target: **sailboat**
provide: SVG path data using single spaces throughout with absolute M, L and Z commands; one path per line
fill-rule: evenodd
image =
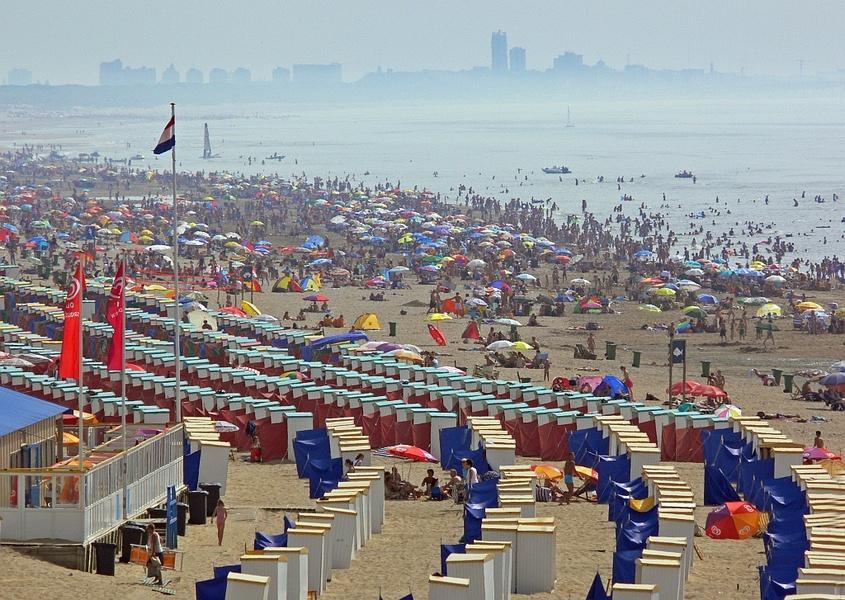
M 204 125 L 204 146 L 202 159 L 207 159 L 218 158 L 221 156 L 218 154 L 213 154 L 211 147 L 208 126 L 206 122 Z
M 574 124 L 571 123 L 570 114 L 570 108 L 568 104 L 567 109 L 567 118 L 565 127 L 570 128 L 574 127 Z

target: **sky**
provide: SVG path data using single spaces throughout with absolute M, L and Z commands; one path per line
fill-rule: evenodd
M 269 79 L 272 68 L 297 63 L 342 62 L 345 80 L 353 80 L 378 67 L 400 70 L 459 69 L 490 65 L 490 32 L 500 29 L 507 32 L 509 45 L 526 47 L 528 69 L 545 70 L 556 55 L 571 50 L 582 54 L 589 65 L 600 59 L 618 69 L 628 62 L 658 68 L 708 68 L 711 60 L 717 70 L 758 75 L 798 76 L 801 59 L 805 75 L 845 68 L 845 3 L 840 0 L 422 0 L 143 0 L 87 0 L 78 3 L 65 0 L 6 0 L 0 22 L 0 82 L 12 67 L 29 68 L 38 82 L 96 84 L 99 62 L 120 58 L 129 66 L 153 66 L 160 72 L 172 62 L 181 73 L 192 65 L 206 72 L 215 65 L 230 70 L 242 66 L 252 69 L 254 79 Z

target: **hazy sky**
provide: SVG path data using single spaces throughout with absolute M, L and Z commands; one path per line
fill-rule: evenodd
M 255 79 L 268 79 L 273 66 L 307 62 L 341 62 L 346 80 L 354 79 L 378 66 L 403 70 L 460 69 L 489 64 L 490 33 L 498 28 L 507 31 L 509 44 L 526 47 L 529 69 L 546 69 L 557 54 L 570 50 L 582 53 L 589 64 L 601 59 L 615 67 L 623 67 L 626 61 L 665 68 L 706 67 L 712 59 L 717 70 L 738 71 L 744 67 L 748 74 L 798 75 L 798 59 L 805 59 L 805 74 L 845 67 L 845 3 L 840 0 L 564 0 L 233 0 L 84 0 L 4 0 L 0 25 L 0 81 L 12 66 L 32 69 L 35 79 L 55 83 L 97 83 L 99 62 L 120 57 L 128 66 L 153 65 L 159 72 L 172 62 L 178 69 L 247 66 Z

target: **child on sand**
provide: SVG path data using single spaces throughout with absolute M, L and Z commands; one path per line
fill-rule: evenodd
M 212 524 L 216 516 L 217 522 L 217 526 L 218 546 L 222 546 L 222 542 L 225 528 L 225 524 L 228 517 L 228 511 L 225 506 L 223 500 L 218 500 L 217 505 L 214 510 L 211 520 Z

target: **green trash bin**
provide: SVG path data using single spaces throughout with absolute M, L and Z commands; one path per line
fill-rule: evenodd
M 711 362 L 709 361 L 701 361 L 701 377 L 709 377 L 710 373 Z
M 779 385 L 781 382 L 781 377 L 783 373 L 783 371 L 779 369 L 772 369 L 772 372 L 775 383 L 775 385 Z
M 616 343 L 608 341 L 606 343 L 606 349 L 605 356 L 606 360 L 616 360 Z
M 397 323 L 395 322 L 390 322 L 388 323 L 389 327 L 389 336 L 394 338 L 397 334 Z
M 792 393 L 794 375 L 785 373 L 784 372 L 783 377 L 784 386 L 783 391 L 785 393 Z
M 641 357 L 641 351 L 633 351 L 632 367 L 640 367 Z

